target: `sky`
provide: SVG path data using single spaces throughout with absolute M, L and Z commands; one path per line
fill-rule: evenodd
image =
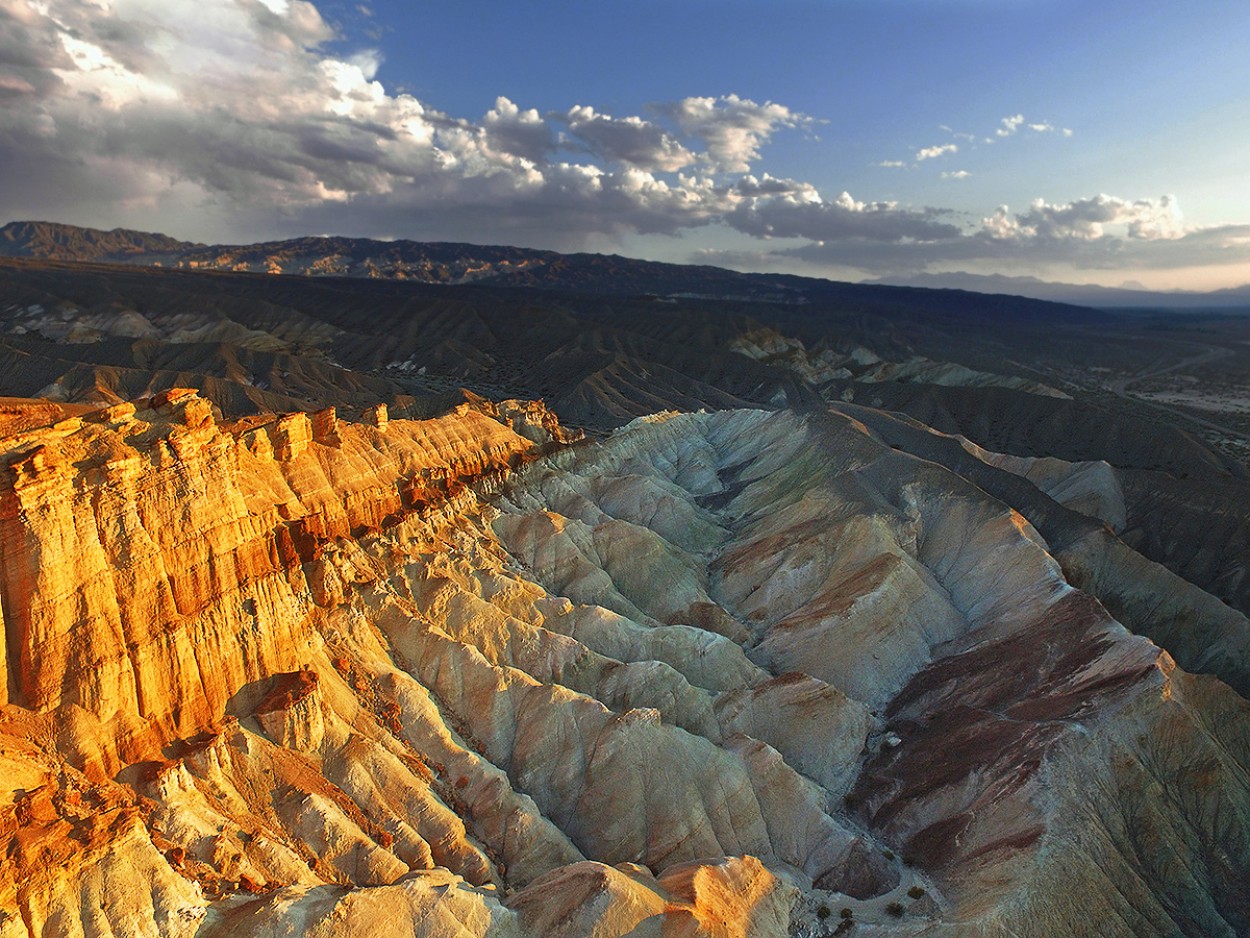
M 1186 4 L 1112 0 L 536 0 L 523 4 L 466 0 L 0 0 L 0 221 L 33 219 L 164 232 L 186 240 L 236 243 L 313 234 L 462 241 L 588 251 L 857 280 L 957 271 L 1160 289 L 1214 289 L 1250 283 L 1250 2 L 1199 0 Z

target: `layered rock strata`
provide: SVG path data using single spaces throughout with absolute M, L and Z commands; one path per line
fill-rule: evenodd
M 1197 589 L 1160 604 L 1156 568 L 1022 478 L 1032 466 L 1005 466 L 908 423 L 869 425 L 872 414 L 741 411 L 648 417 L 597 443 L 574 444 L 541 405 L 473 403 L 431 422 L 294 414 L 222 426 L 194 392 L 177 392 L 20 432 L 0 442 L 0 571 L 6 678 L 0 738 L 0 905 L 0 935 L 777 935 L 786 933 L 1017 935 L 1234 935 L 1250 929 L 1244 870 L 1250 867 L 1250 707 L 1216 677 L 1192 677 L 1106 611 L 1115 596 L 1149 629 L 1201 663 L 1194 634 L 1233 641 L 1245 620 L 1218 619 Z

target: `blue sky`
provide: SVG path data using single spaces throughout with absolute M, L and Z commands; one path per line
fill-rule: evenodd
M 523 244 L 857 279 L 957 270 L 1162 288 L 1213 288 L 1250 282 L 1250 3 L 1216 0 L 1187 5 L 1059 0 L 818 0 L 548 3 L 253 0 L 0 0 L 0 200 L 10 218 L 37 217 L 94 225 L 154 228 L 195 240 L 244 241 L 314 232 Z

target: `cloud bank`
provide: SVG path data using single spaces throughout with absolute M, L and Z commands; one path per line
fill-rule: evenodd
M 811 132 L 817 119 L 779 103 L 727 94 L 657 103 L 646 116 L 609 114 L 585 102 L 547 113 L 501 95 L 481 117 L 456 116 L 377 81 L 379 58 L 375 52 L 338 53 L 335 32 L 313 3 L 297 0 L 0 0 L 0 203 L 25 217 L 161 228 L 184 237 L 250 238 L 320 231 L 579 247 L 591 238 L 633 233 L 675 235 L 717 225 L 769 243 L 770 258 L 879 272 L 965 259 L 1059 259 L 1077 266 L 1113 266 L 1129 260 L 1159 267 L 1243 261 L 1250 252 L 1245 230 L 1186 228 L 1174 198 L 1128 200 L 1102 195 L 1065 203 L 1038 201 L 1019 214 L 1002 207 L 976 224 L 949 210 L 822 192 L 809 182 L 770 175 L 761 165 L 769 142 L 783 132 Z M 1064 131 L 1014 114 L 1002 121 L 994 136 Z M 960 152 L 956 143 L 918 149 L 916 162 Z

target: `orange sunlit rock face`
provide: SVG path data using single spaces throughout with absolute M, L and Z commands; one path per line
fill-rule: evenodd
M 311 439 L 305 415 L 283 417 L 240 438 L 214 422 L 209 404 L 189 390 L 164 393 L 133 413 L 125 405 L 84 420 L 76 417 L 6 439 L 0 506 L 7 652 L 12 658 L 6 693 L 10 701 L 43 713 L 76 707 L 104 726 L 90 764 L 106 774 L 158 751 L 163 744 L 211 723 L 237 688 L 262 676 L 298 667 L 311 639 L 311 621 L 301 596 L 308 588 L 303 569 L 330 541 L 395 523 L 417 503 L 434 504 L 456 486 L 502 472 L 530 455 L 535 445 L 490 416 L 468 408 L 437 421 L 412 424 L 406 433 L 380 434 L 377 428 L 344 425 L 332 444 Z

